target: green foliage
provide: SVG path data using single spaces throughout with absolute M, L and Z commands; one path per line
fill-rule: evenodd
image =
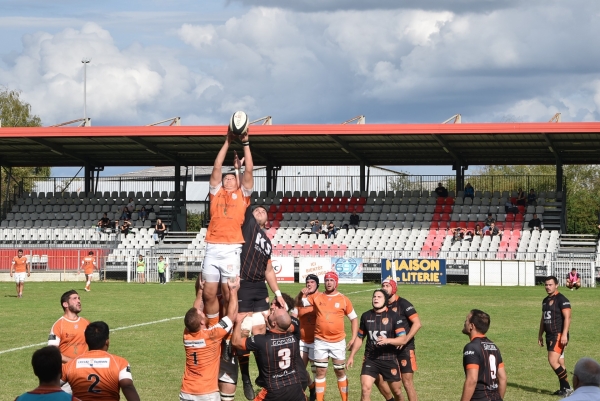
M 188 211 L 187 214 L 187 231 L 196 232 L 201 231 L 199 230 L 203 227 L 204 221 L 204 214 L 203 212 L 199 213 L 196 213 Z

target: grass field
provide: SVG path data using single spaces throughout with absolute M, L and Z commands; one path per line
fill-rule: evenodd
M 131 364 L 134 381 L 142 400 L 177 400 L 184 363 L 184 353 L 182 343 L 183 315 L 193 302 L 193 283 L 174 282 L 164 286 L 153 284 L 144 285 L 108 282 L 93 283 L 92 292 L 84 293 L 82 283 L 26 283 L 24 297 L 16 299 L 13 283 L 0 283 L 0 318 L 2 343 L 0 347 L 0 400 L 12 400 L 17 395 L 36 386 L 37 382 L 30 365 L 31 353 L 46 341 L 50 327 L 62 313 L 59 300 L 62 293 L 73 288 L 80 292 L 83 310 L 81 315 L 91 321 L 104 319 L 115 332 L 111 334 L 110 352 L 125 357 Z M 558 388 L 558 382 L 546 359 L 546 351 L 537 345 L 537 334 L 541 310 L 541 301 L 545 294 L 543 287 L 473 287 L 449 285 L 444 287 L 426 286 L 400 286 L 399 293 L 414 304 L 424 325 L 416 337 L 418 370 L 414 379 L 421 400 L 456 400 L 460 398 L 463 382 L 462 349 L 469 339 L 460 332 L 466 315 L 471 308 L 483 309 L 491 315 L 492 323 L 488 336 L 500 347 L 509 379 L 506 400 L 546 400 L 557 399 L 549 394 Z M 582 289 L 565 293 L 573 305 L 573 320 L 570 343 L 565 354 L 570 381 L 573 366 L 579 357 L 588 356 L 600 360 L 599 334 L 600 330 L 598 289 Z M 351 298 L 359 315 L 370 308 L 370 300 L 375 284 L 341 285 L 340 290 Z M 360 400 L 359 365 L 348 372 L 350 384 L 350 400 Z M 329 401 L 340 399 L 333 373 L 330 368 L 326 397 Z M 282 285 L 282 291 L 295 295 L 301 286 L 297 284 Z M 384 399 L 378 393 L 373 395 L 373 400 Z M 245 399 L 239 390 L 235 400 Z

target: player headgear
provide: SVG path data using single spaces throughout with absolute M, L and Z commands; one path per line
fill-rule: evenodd
M 317 288 L 318 290 L 319 284 L 319 279 L 317 275 L 313 274 L 308 274 L 306 277 L 305 282 L 307 282 L 309 280 L 314 280 L 316 282 Z
M 336 288 L 338 285 L 339 277 L 337 273 L 333 271 L 329 271 L 331 272 L 327 272 L 324 277 L 325 280 L 329 279 L 333 279 L 335 281 L 336 285 Z
M 374 296 L 376 292 L 380 292 L 384 297 L 384 307 L 388 305 L 390 296 L 387 293 L 383 288 L 379 288 L 379 289 L 374 290 L 373 294 Z M 373 306 L 375 307 L 374 304 Z
M 397 285 L 396 281 L 392 278 L 387 278 L 381 283 L 387 283 L 390 285 L 391 289 L 391 294 L 388 294 L 391 296 L 397 293 Z

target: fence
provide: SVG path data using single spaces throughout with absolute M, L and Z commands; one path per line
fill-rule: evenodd
M 144 192 L 148 191 L 152 193 L 156 191 L 160 192 L 165 191 L 168 193 L 174 190 L 174 177 L 99 177 L 97 187 L 92 188 L 92 192 L 111 192 L 115 191 L 120 192 Z M 31 177 L 24 177 L 21 187 L 30 192 L 83 192 L 85 188 L 85 182 L 83 177 L 51 177 L 47 178 Z M 185 180 L 185 176 L 181 179 Z
M 42 248 L 32 248 L 24 249 L 24 253 L 31 265 L 31 271 L 73 271 L 81 268 L 82 259 L 89 254 L 92 250 L 96 259 L 98 268 L 102 270 L 110 249 L 93 248 L 81 248 L 76 250 L 68 249 Z M 17 249 L 0 249 L 0 271 L 9 271 L 14 257 L 17 256 Z
M 159 257 L 157 256 L 146 256 L 144 259 L 146 263 L 144 274 L 144 281 L 151 283 L 159 283 L 159 275 L 157 265 Z M 133 282 L 141 282 L 140 275 L 137 270 L 137 262 L 138 258 L 132 256 L 127 258 L 126 262 L 127 270 L 127 276 L 126 280 L 128 283 Z M 171 259 L 167 257 L 165 260 L 166 263 L 165 268 L 165 279 L 167 283 L 170 281 L 171 275 Z

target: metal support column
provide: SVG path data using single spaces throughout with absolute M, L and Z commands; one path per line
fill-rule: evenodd
M 360 190 L 361 192 L 366 190 L 365 170 L 365 163 L 361 163 L 360 166 Z
M 456 171 L 456 192 L 464 190 L 465 183 L 464 180 L 465 172 L 468 168 L 468 166 L 464 166 L 459 164 L 455 164 L 452 169 Z
M 87 197 L 90 194 L 92 185 L 93 174 L 93 170 L 90 165 L 89 163 L 86 163 L 84 167 L 84 191 Z
M 272 181 L 273 165 L 269 163 L 268 163 L 266 167 L 266 191 L 269 192 L 273 190 L 272 187 Z
M 175 201 L 178 202 L 181 200 L 181 165 L 177 164 L 174 168 L 175 168 L 174 175 L 174 183 Z
M 563 191 L 563 166 L 561 163 L 557 163 L 556 166 L 556 191 Z

